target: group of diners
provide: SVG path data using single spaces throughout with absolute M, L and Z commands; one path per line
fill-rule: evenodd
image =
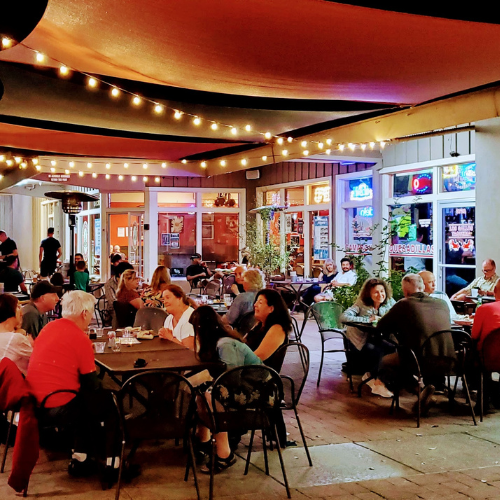
M 97 375 L 92 344 L 86 333 L 93 317 L 96 300 L 92 294 L 81 291 L 68 291 L 61 299 L 62 318 L 47 323 L 42 311 L 53 309 L 59 298 L 51 284 L 44 281 L 34 286 L 31 303 L 24 307 L 30 325 L 36 325 L 37 332 L 30 334 L 23 327 L 23 313 L 15 296 L 7 293 L 0 296 L 0 359 L 6 357 L 12 360 L 26 377 L 39 405 L 50 392 L 69 389 L 77 391 L 77 396 L 65 393 L 52 397 L 47 402 L 43 420 L 62 427 L 69 422 L 78 422 L 75 448 L 68 470 L 72 476 L 85 476 L 96 472 L 95 455 L 104 452 L 106 457 L 105 470 L 107 480 L 114 480 L 117 464 L 113 431 L 118 427 L 113 420 L 112 402 L 109 392 L 102 388 L 101 380 Z M 244 336 L 229 324 L 235 319 L 224 320 L 210 305 L 192 308 L 189 298 L 179 286 L 165 283 L 165 269 L 158 268 L 152 283 L 161 294 L 161 301 L 168 314 L 163 328 L 159 330 L 160 338 L 181 344 L 193 351 L 198 360 L 224 363 L 227 369 L 239 366 L 267 364 L 279 372 L 284 356 L 277 356 L 276 351 L 286 343 L 291 329 L 291 319 L 285 303 L 277 291 L 263 288 L 262 276 L 258 270 L 248 270 L 242 276 L 243 292 L 236 297 L 234 310 L 245 314 L 253 310 L 256 325 Z M 226 434 L 216 435 L 216 468 L 219 472 L 235 463 L 234 451 L 240 436 L 229 438 Z M 137 285 L 133 270 L 127 269 L 121 273 L 117 289 L 117 297 L 122 289 L 129 300 L 143 302 L 138 307 L 146 307 L 143 298 L 130 293 Z M 198 441 L 198 456 L 206 463 L 209 437 L 207 429 L 201 427 L 197 429 Z M 286 432 L 282 421 L 279 434 L 281 446 L 286 446 Z M 104 436 L 99 422 L 103 422 L 110 435 Z M 209 471 L 202 463 L 201 471 Z
M 422 271 L 418 274 L 406 274 L 402 280 L 402 290 L 405 297 L 397 302 L 392 298 L 391 288 L 386 281 L 376 278 L 367 279 L 361 289 L 356 302 L 342 313 L 340 320 L 348 325 L 346 331 L 348 346 L 348 368 L 355 372 L 364 373 L 363 378 L 371 388 L 373 393 L 385 397 L 392 397 L 396 382 L 412 392 L 416 390 L 414 377 L 408 370 L 408 365 L 400 360 L 395 345 L 406 347 L 418 353 L 424 343 L 436 332 L 450 329 L 453 321 L 457 315 L 449 298 L 442 292 L 436 291 L 436 279 L 431 271 Z M 476 373 L 471 373 L 472 382 L 477 374 L 478 359 L 477 354 L 481 347 L 485 337 L 500 326 L 500 281 L 495 273 L 495 263 L 489 259 L 483 263 L 484 278 L 479 278 L 458 294 L 464 298 L 470 293 L 470 289 L 478 282 L 483 295 L 494 294 L 496 302 L 484 305 L 477 310 L 472 331 L 472 339 L 476 344 L 476 355 L 472 362 L 472 370 L 476 369 Z M 422 395 L 422 407 L 425 412 L 433 401 L 432 394 L 446 390 L 444 377 L 424 378 L 424 385 Z M 455 356 L 452 334 L 437 337 L 430 340 L 431 351 L 452 357 Z M 500 404 L 500 391 L 489 383 L 488 394 L 496 404 Z

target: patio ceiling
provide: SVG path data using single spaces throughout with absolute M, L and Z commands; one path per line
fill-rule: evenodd
M 115 158 L 171 162 L 186 175 L 206 175 L 199 165 L 203 159 L 223 158 L 266 145 L 263 133 L 301 138 L 413 106 L 500 81 L 500 28 L 495 17 L 474 9 L 454 6 L 454 19 L 446 19 L 447 12 L 422 5 L 411 13 L 390 11 L 393 2 L 348 2 L 381 7 L 377 9 L 318 0 L 254 0 L 242 3 L 231 0 L 192 0 L 188 2 L 149 0 L 49 0 L 46 9 L 33 10 L 34 0 L 18 0 L 18 12 L 0 11 L 0 34 L 21 43 L 0 51 L 0 77 L 4 90 L 0 103 L 0 149 L 27 155 Z M 150 100 L 135 108 L 124 93 L 118 100 L 109 97 L 110 84 Z M 61 79 L 56 72 L 62 62 L 74 70 L 70 76 Z M 88 89 L 85 74 L 95 76 L 100 82 L 96 89 Z M 47 56 L 43 64 L 35 64 L 35 50 Z M 151 102 L 162 104 L 165 111 L 155 116 Z M 182 120 L 173 119 L 173 109 L 185 112 Z M 192 116 L 202 117 L 201 126 L 192 125 Z M 237 136 L 223 123 L 238 128 Z M 197 163 L 180 164 L 184 157 Z M 209 127 L 214 121 L 220 125 L 215 131 Z M 246 124 L 252 124 L 252 131 L 243 130 Z M 33 16 L 18 14 L 22 8 Z

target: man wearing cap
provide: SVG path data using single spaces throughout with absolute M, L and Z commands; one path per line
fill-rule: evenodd
M 40 245 L 39 254 L 40 273 L 43 278 L 51 275 L 54 273 L 57 266 L 57 260 L 62 256 L 62 250 L 60 242 L 54 238 L 54 227 L 49 227 L 47 233 L 47 238 L 42 241 Z
M 187 268 L 186 273 L 186 277 L 192 288 L 196 288 L 198 286 L 198 282 L 203 279 L 207 280 L 212 274 L 210 270 L 204 264 L 201 259 L 203 259 L 199 253 L 194 253 L 191 257 L 192 264 Z
M 31 293 L 31 301 L 23 307 L 22 314 L 22 328 L 35 340 L 42 328 L 46 325 L 48 321 L 46 313 L 54 309 L 59 300 L 58 292 L 58 288 L 54 286 L 48 281 L 41 281 L 34 286 Z

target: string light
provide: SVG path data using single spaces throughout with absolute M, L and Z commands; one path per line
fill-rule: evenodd
M 369 144 L 371 149 L 374 149 L 375 145 L 375 142 L 370 142 Z
M 283 145 L 284 139 L 281 137 L 280 136 L 277 140 L 278 145 Z
M 207 163 L 204 161 L 202 161 L 200 165 L 202 168 L 206 168 L 207 167 Z
M 93 172 L 92 175 L 93 178 L 97 178 L 98 174 L 95 172 Z
M 39 165 L 38 165 L 35 167 L 37 171 L 41 171 L 41 168 L 43 168 Z
M 124 178 L 123 175 L 119 175 L 118 178 L 121 182 Z
M 37 158 L 33 158 L 32 161 L 33 165 L 38 165 L 38 160 Z
M 17 156 L 15 158 L 14 156 L 14 161 L 18 164 L 20 164 L 22 160 L 22 158 Z
M 288 156 L 288 150 L 282 150 L 282 156 Z
M 201 123 L 201 119 L 199 117 L 195 117 L 193 120 L 193 124 L 197 126 L 199 126 Z
M 338 149 L 341 151 L 343 151 L 345 147 L 345 145 L 343 144 L 339 144 Z
M 131 177 L 131 180 L 135 182 L 137 179 L 137 178 L 135 175 Z
M 93 88 L 97 87 L 97 80 L 95 78 L 91 77 L 90 77 L 87 82 L 89 86 Z
M 309 151 L 308 150 L 304 150 L 303 153 L 304 156 L 308 156 L 309 155 Z
M 327 155 L 330 155 L 331 153 L 331 149 L 328 149 L 325 151 Z
M 106 163 L 105 167 L 106 169 L 110 169 L 111 166 L 110 163 Z
M 90 163 L 86 163 L 88 164 L 86 165 L 88 169 L 91 169 L 92 167 L 92 163 L 88 162 Z
M 114 87 L 111 90 L 111 95 L 114 97 L 118 97 L 120 94 L 120 90 L 118 88 Z
M 142 165 L 143 169 L 147 169 L 148 168 L 148 164 L 146 163 L 145 163 Z
M 385 147 L 386 143 L 385 141 L 380 141 L 380 147 L 383 149 Z
M 24 160 L 20 165 L 21 168 L 25 169 L 27 166 L 27 164 Z
M 262 155 L 262 160 L 264 161 L 268 161 L 267 160 L 268 157 L 264 155 L 263 157 Z
M 0 162 L 6 161 L 5 160 L 5 156 L 4 155 L 0 155 Z
M 226 162 L 225 160 L 221 160 L 220 163 L 221 166 L 224 167 L 225 167 L 227 163 Z
M 2 37 L 2 47 L 5 48 L 9 48 L 12 44 L 12 40 L 7 37 Z
M 40 63 L 44 61 L 45 57 L 42 53 L 37 52 L 36 55 L 36 61 Z
M 125 169 L 128 169 L 129 165 L 128 163 L 124 163 L 124 165 L 123 165 Z
M 132 103 L 137 106 L 140 105 L 142 100 L 141 99 L 139 96 L 134 96 L 132 100 Z
M 251 125 L 249 124 L 248 123 L 245 127 L 245 130 L 248 132 L 250 132 L 252 129 Z
M 75 164 L 72 160 L 70 163 L 69 161 L 69 164 L 70 168 L 74 168 Z
M 267 139 L 271 139 L 272 135 L 270 132 L 266 132 L 264 135 L 265 138 Z
M 361 150 L 365 151 L 366 150 L 366 146 L 368 146 L 364 143 L 360 145 L 361 149 Z
M 147 182 L 148 181 L 148 177 L 146 176 L 144 176 L 143 179 L 144 182 Z
M 79 177 L 83 177 L 84 176 L 84 172 L 83 171 L 79 171 L 78 173 Z
M 60 74 L 64 76 L 65 76 L 69 75 L 69 68 L 67 66 L 63 65 L 59 68 L 59 70 Z
M 182 159 L 181 162 L 183 164 L 187 164 L 187 160 L 186 159 Z
M 355 150 L 355 144 L 351 143 L 348 143 L 348 147 L 353 151 Z
M 177 110 L 175 110 L 174 114 L 174 118 L 178 120 L 181 119 L 183 113 L 181 111 Z
M 306 142 L 305 140 L 301 142 L 301 146 L 304 147 L 308 146 L 307 145 L 307 140 Z
M 160 183 L 160 179 L 161 181 L 160 177 L 155 177 L 155 181 L 156 183 Z
M 212 123 L 211 125 L 211 129 L 215 131 L 216 130 L 218 129 L 218 125 L 216 123 Z
M 6 163 L 8 166 L 12 166 L 14 162 L 11 160 L 7 160 Z
M 111 176 L 109 175 L 111 174 L 106 174 L 105 176 L 106 180 L 109 180 Z
M 248 162 L 247 159 L 242 159 L 241 162 L 242 165 L 245 166 L 246 166 Z
M 231 132 L 233 135 L 237 135 L 238 132 L 236 128 L 234 127 L 232 127 L 231 130 Z
M 154 108 L 154 111 L 158 114 L 162 113 L 164 111 L 164 107 L 162 105 L 158 104 L 156 104 Z
M 52 166 L 56 166 L 57 162 L 54 160 L 52 160 L 51 163 Z
M 329 147 L 332 143 L 332 139 L 328 138 L 326 141 L 327 145 L 329 145 Z
M 293 138 L 292 137 L 288 137 L 287 140 L 290 144 L 293 140 Z
M 324 146 L 324 143 L 323 142 L 319 142 L 318 144 L 318 148 L 322 150 Z
M 70 170 L 67 170 L 66 168 L 65 173 L 67 175 L 71 174 L 70 173 Z M 37 170 L 41 170 L 41 166 L 39 169 L 37 166 Z
M 53 174 L 56 170 L 54 167 L 51 167 L 50 170 Z
M 161 164 L 162 168 L 165 168 L 163 169 L 167 168 L 167 162 L 166 164 L 165 162 Z

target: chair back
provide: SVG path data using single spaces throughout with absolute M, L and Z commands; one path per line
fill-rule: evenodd
M 293 316 L 290 316 L 291 321 L 292 325 L 292 331 L 295 338 L 294 339 L 295 342 L 300 342 L 301 336 L 301 332 L 300 332 L 297 319 Z
M 113 329 L 120 328 L 131 327 L 133 326 L 137 310 L 135 307 L 128 303 L 116 301 L 114 301 L 113 306 L 115 313 L 113 320 Z
M 255 319 L 255 315 L 254 311 L 250 311 L 240 316 L 236 322 L 233 326 L 235 330 L 242 335 L 246 335 L 257 323 L 257 320 Z
M 211 298 L 215 298 L 220 295 L 220 286 L 219 282 L 214 282 L 212 281 L 207 283 L 204 290 L 204 294 L 208 295 Z
M 153 330 L 156 334 L 158 330 L 164 326 L 165 320 L 168 315 L 163 309 L 151 307 L 143 307 L 137 311 L 134 322 L 133 327 L 141 327 L 142 330 Z
M 432 376 L 440 376 L 452 373 L 456 366 L 457 360 L 453 335 L 453 330 L 442 330 L 434 333 L 424 341 L 417 356 L 422 373 L 425 377 Z
M 5 357 L 0 360 L 0 412 L 5 412 L 16 407 L 23 398 L 28 397 L 30 393 L 29 388 L 21 372 L 15 363 L 7 357 Z
M 281 378 L 283 383 L 284 397 L 286 408 L 292 408 L 298 404 L 309 372 L 310 362 L 309 350 L 304 344 L 297 342 L 291 342 L 281 346 L 276 352 L 283 352 L 283 361 L 280 373 Z
M 211 410 L 209 412 L 213 420 L 212 424 L 214 429 L 218 432 L 247 429 L 246 430 L 269 428 L 273 424 L 283 398 L 283 383 L 278 373 L 271 368 L 264 365 L 250 365 L 234 368 L 220 375 L 212 386 Z
M 176 373 L 162 369 L 137 374 L 128 379 L 123 385 L 118 394 L 117 401 L 122 427 L 126 435 L 134 439 L 168 439 L 185 436 L 193 421 L 196 406 L 193 387 L 186 378 Z
M 343 330 L 343 325 L 340 320 L 343 309 L 341 305 L 335 302 L 329 301 L 317 302 L 311 306 L 311 312 L 317 323 L 320 332 L 332 330 Z
M 232 293 L 231 288 L 232 286 L 235 282 L 235 276 L 236 275 L 232 274 L 230 275 L 224 276 L 222 280 L 222 294 L 230 294 Z
M 481 359 L 483 366 L 484 370 L 488 372 L 500 372 L 500 329 L 494 330 L 486 336 L 483 342 L 481 352 Z

